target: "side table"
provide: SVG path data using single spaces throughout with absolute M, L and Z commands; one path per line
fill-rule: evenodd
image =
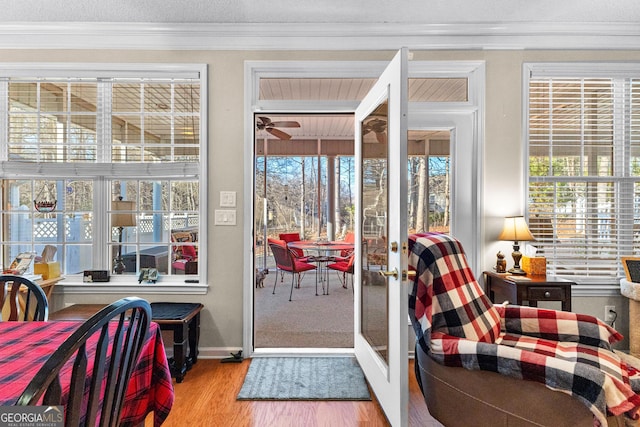
M 160 325 L 161 330 L 169 330 L 173 331 L 173 358 L 169 360 L 172 373 L 175 377 L 178 384 L 182 382 L 187 371 L 197 362 L 198 346 L 200 330 L 200 312 L 204 306 L 201 303 L 157 302 L 151 303 L 152 315 L 152 320 Z M 189 349 L 189 354 L 186 353 L 188 343 Z
M 526 300 L 529 306 L 537 307 L 539 301 L 556 301 L 561 302 L 563 311 L 571 311 L 571 286 L 576 283 L 552 276 L 539 275 L 516 276 L 505 274 L 500 274 L 489 271 L 483 272 L 486 289 L 486 293 L 493 303 L 501 303 L 508 300 L 511 304 L 523 305 Z
M 158 303 L 151 303 L 152 313 L 152 321 L 157 323 L 161 330 L 168 330 L 173 332 L 173 358 L 169 359 L 172 374 L 178 383 L 182 382 L 186 373 L 197 361 L 200 323 L 200 315 L 203 305 L 199 303 L 183 303 L 162 302 Z M 48 320 L 86 320 L 103 308 L 105 304 L 75 304 L 50 314 Z M 187 344 L 189 348 L 189 353 L 187 356 Z

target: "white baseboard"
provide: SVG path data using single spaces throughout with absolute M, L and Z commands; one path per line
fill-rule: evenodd
M 220 359 L 229 357 L 232 353 L 236 353 L 242 348 L 232 347 L 228 348 L 212 347 L 199 347 L 198 359 Z M 267 352 L 272 356 L 308 356 L 314 353 L 318 353 L 318 349 L 304 349 L 300 351 L 292 353 L 288 348 L 287 351 L 278 352 L 271 351 Z M 331 351 L 330 349 L 323 349 L 322 353 L 323 355 L 344 356 L 353 355 L 353 351 L 348 351 L 344 349 L 335 349 L 335 351 Z M 408 354 L 409 359 L 414 359 L 414 352 L 412 349 Z M 254 354 L 256 356 L 264 356 L 266 353 L 260 351 Z M 167 353 L 171 352 L 171 348 L 167 348 Z M 303 351 L 305 350 L 313 350 L 311 351 Z
M 243 348 L 237 347 L 222 348 L 218 347 L 203 347 L 199 346 L 198 359 L 220 359 L 230 357 L 232 353 L 236 353 Z

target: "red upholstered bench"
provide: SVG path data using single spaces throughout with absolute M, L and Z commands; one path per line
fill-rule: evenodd
M 172 270 L 173 274 L 182 274 L 189 275 L 189 274 L 193 275 L 198 273 L 198 261 L 191 261 L 184 259 L 179 259 L 172 262 Z
M 176 231 L 178 230 L 172 232 L 171 237 L 172 242 L 179 242 L 180 244 L 173 246 L 173 260 L 171 264 L 172 270 L 172 274 L 197 274 L 198 270 L 198 258 L 197 247 L 192 243 L 195 243 L 197 239 L 197 235 L 190 231 Z

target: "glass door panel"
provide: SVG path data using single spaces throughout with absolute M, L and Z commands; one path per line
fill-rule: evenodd
M 363 283 L 361 297 L 361 334 L 388 365 L 388 305 L 387 288 L 384 284 L 384 278 L 378 273 L 386 269 L 387 261 L 386 246 L 388 223 L 387 211 L 388 203 L 388 142 L 387 135 L 388 113 L 388 99 L 384 99 L 368 116 L 361 124 L 362 140 L 362 220 L 363 251 L 366 262 L 362 271 Z

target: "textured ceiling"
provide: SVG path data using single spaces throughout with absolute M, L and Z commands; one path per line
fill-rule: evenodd
M 636 0 L 566 0 L 561 2 L 554 0 L 429 0 L 312 0 L 167 0 L 163 1 L 149 0 L 1 0 L 0 22 L 136 22 L 159 23 L 390 23 L 430 23 L 499 22 L 640 22 L 640 3 Z

